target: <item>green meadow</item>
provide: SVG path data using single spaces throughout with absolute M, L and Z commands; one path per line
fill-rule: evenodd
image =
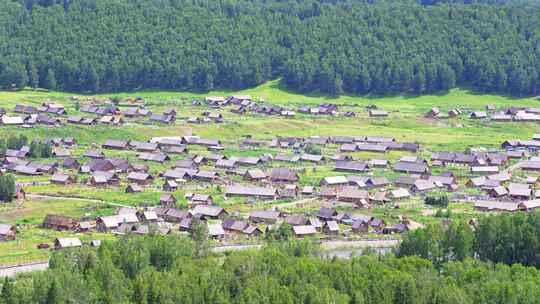
M 219 139 L 231 147 L 224 151 L 225 155 L 259 155 L 265 153 L 293 153 L 266 147 L 246 151 L 233 145 L 248 136 L 258 139 L 270 139 L 276 136 L 355 135 L 391 136 L 400 141 L 421 143 L 420 155 L 427 158 L 433 151 L 465 151 L 472 148 L 498 149 L 505 139 L 530 139 L 534 133 L 540 133 L 540 129 L 537 123 L 493 122 L 486 120 L 471 120 L 467 115 L 472 111 L 483 111 L 488 103 L 500 108 L 512 106 L 523 107 L 540 107 L 540 101 L 534 98 L 515 98 L 492 95 L 480 95 L 459 88 L 441 95 L 380 97 L 374 96 L 343 96 L 335 98 L 314 93 L 305 95 L 288 91 L 276 80 L 257 87 L 239 91 L 183 92 L 167 92 L 145 91 L 87 96 L 69 93 L 26 90 L 14 92 L 0 92 L 0 106 L 6 109 L 10 116 L 15 104 L 36 105 L 49 101 L 63 103 L 70 115 L 93 116 L 75 111 L 76 104 L 83 105 L 93 99 L 142 97 L 151 112 L 158 113 L 173 107 L 178 111 L 176 124 L 170 126 L 150 124 L 146 121 L 128 121 L 122 126 L 87 126 L 65 125 L 58 127 L 36 126 L 32 128 L 0 127 L 0 137 L 23 133 L 30 139 L 74 136 L 78 141 L 78 146 L 71 151 L 74 157 L 81 157 L 85 150 L 98 148 L 106 139 L 127 139 L 145 141 L 157 136 L 198 135 L 202 137 Z M 55 237 L 67 234 L 38 228 L 46 214 L 51 213 L 67 215 L 77 218 L 112 214 L 118 205 L 157 205 L 161 192 L 162 179 L 157 179 L 153 185 L 140 193 L 128 194 L 124 191 L 127 184 L 123 175 L 120 187 L 94 188 L 83 185 L 62 186 L 58 185 L 30 185 L 32 181 L 48 181 L 48 176 L 33 177 L 17 176 L 17 180 L 28 184 L 25 189 L 29 197 L 26 201 L 0 205 L 0 222 L 18 224 L 20 230 L 16 242 L 0 243 L 0 265 L 47 259 L 48 252 L 35 248 L 40 242 L 50 243 Z M 293 118 L 255 114 L 238 115 L 230 112 L 231 107 L 212 109 L 205 106 L 193 106 L 191 101 L 209 96 L 225 96 L 230 95 L 250 95 L 254 101 L 280 105 L 296 111 L 299 106 L 331 103 L 340 104 L 340 111 L 355 111 L 357 116 L 353 118 L 317 116 L 298 114 Z M 288 200 L 269 202 L 249 202 L 245 199 L 225 199 L 216 185 L 200 186 L 190 181 L 174 193 L 180 207 L 187 205 L 184 194 L 188 192 L 213 194 L 215 203 L 241 215 L 247 215 L 250 211 L 279 206 L 282 210 L 293 213 L 303 213 L 317 210 L 324 203 L 318 199 L 298 203 Z M 400 209 L 383 206 L 361 211 L 385 218 L 389 223 L 396 222 L 402 214 L 416 221 L 427 223 L 437 220 L 433 217 L 435 210 L 425 209 L 421 200 L 417 198 L 400 203 Z M 316 165 L 303 163 L 299 185 L 317 185 L 323 177 L 344 174 L 332 171 L 331 164 Z M 221 124 L 187 124 L 184 119 L 194 116 L 201 116 L 204 111 L 218 111 L 223 114 L 225 122 Z M 444 115 L 453 108 L 460 108 L 464 113 L 457 118 L 425 119 L 424 114 L 434 106 L 439 107 Z M 382 158 L 394 161 L 409 153 L 403 152 L 392 152 L 382 155 L 377 153 L 357 152 L 350 155 L 365 159 Z M 454 203 L 450 206 L 455 216 L 468 218 L 477 216 L 469 204 Z M 153 176 L 162 172 L 177 160 L 183 159 L 186 155 L 171 155 L 171 161 L 163 164 L 147 163 Z M 369 118 L 366 108 L 369 104 L 390 112 L 388 118 Z M 106 156 L 124 158 L 136 162 L 136 152 L 105 150 Z M 453 171 L 460 179 L 460 185 L 469 174 L 463 168 L 454 167 L 443 170 Z M 112 238 L 112 235 L 87 234 L 79 236 L 84 240 Z M 390 169 L 378 170 L 373 173 L 393 179 L 398 175 Z M 204 148 L 189 147 L 189 154 L 208 154 Z M 338 152 L 336 146 L 323 149 L 324 155 L 331 155 Z M 37 160 L 48 164 L 59 159 Z M 240 177 L 230 177 L 235 181 L 241 181 Z M 214 170 L 211 165 L 202 169 Z M 436 175 L 442 169 L 434 169 Z M 78 198 L 69 201 L 65 197 Z M 63 170 L 72 174 L 76 171 Z M 285 163 L 279 165 L 292 166 Z

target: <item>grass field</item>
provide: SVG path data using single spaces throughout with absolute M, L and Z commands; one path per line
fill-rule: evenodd
M 117 93 L 94 96 L 99 98 L 112 97 L 122 98 L 139 96 L 145 99 L 153 111 L 158 112 L 170 107 L 179 108 L 181 118 L 200 113 L 205 109 L 189 105 L 193 99 L 211 95 L 225 96 L 233 94 L 249 94 L 256 100 L 263 100 L 269 103 L 283 105 L 295 109 L 301 105 L 329 102 L 344 105 L 343 110 L 354 110 L 361 114 L 356 118 L 334 118 L 299 115 L 294 119 L 284 119 L 259 115 L 238 116 L 229 112 L 223 113 L 228 123 L 221 125 L 178 125 L 167 127 L 157 127 L 150 125 L 133 124 L 118 128 L 103 126 L 88 127 L 68 125 L 61 128 L 49 128 L 41 127 L 25 130 L 9 127 L 0 129 L 1 134 L 19 132 L 34 137 L 49 137 L 71 135 L 87 143 L 101 142 L 108 138 L 129 138 L 143 140 L 153 136 L 173 136 L 192 134 L 223 139 L 234 140 L 243 135 L 251 135 L 258 138 L 270 138 L 276 135 L 305 136 L 312 135 L 377 135 L 394 136 L 401 140 L 418 141 L 431 150 L 462 150 L 471 146 L 497 147 L 503 140 L 513 137 L 529 138 L 539 127 L 534 123 L 497 123 L 485 121 L 472 121 L 466 117 L 436 120 L 424 119 L 421 115 L 436 105 L 444 112 L 456 107 L 466 110 L 483 110 L 487 104 L 493 104 L 498 107 L 517 106 L 540 107 L 540 101 L 533 98 L 520 99 L 491 95 L 479 95 L 456 89 L 446 94 L 421 96 L 373 97 L 342 96 L 338 98 L 312 95 L 307 96 L 289 92 L 280 88 L 279 81 L 272 81 L 258 87 L 237 92 L 227 91 L 214 91 L 205 93 L 163 92 L 144 91 L 133 93 Z M 11 110 L 16 103 L 37 104 L 47 100 L 57 100 L 67 106 L 68 111 L 73 109 L 75 102 L 69 98 L 75 94 L 52 92 L 23 91 L 19 92 L 0 92 L 0 106 Z M 390 112 L 390 117 L 385 119 L 369 119 L 364 109 L 370 103 Z M 82 103 L 91 96 L 79 96 Z
M 68 112 L 74 113 L 76 101 L 71 97 L 76 95 L 82 105 L 89 98 L 142 97 L 147 107 L 156 114 L 172 107 L 177 108 L 179 121 L 173 126 L 160 126 L 137 122 L 129 122 L 120 127 L 66 125 L 54 128 L 42 126 L 26 129 L 11 127 L 0 127 L 0 136 L 8 136 L 12 134 L 24 134 L 31 139 L 73 136 L 79 141 L 78 147 L 71 152 L 79 158 L 87 149 L 95 148 L 108 139 L 131 139 L 144 141 L 156 136 L 166 136 L 199 135 L 203 137 L 220 139 L 231 145 L 248 135 L 258 139 L 268 139 L 278 136 L 352 135 L 394 136 L 398 141 L 419 142 L 422 148 L 420 156 L 427 157 L 434 151 L 465 151 L 476 146 L 496 150 L 505 139 L 530 139 L 533 134 L 540 132 L 540 126 L 535 123 L 499 123 L 487 121 L 471 120 L 466 114 L 450 119 L 427 119 L 422 115 L 435 105 L 444 113 L 453 108 L 460 108 L 465 111 L 483 110 L 488 103 L 501 107 L 515 106 L 540 107 L 540 101 L 533 98 L 518 99 L 500 96 L 475 94 L 459 89 L 440 95 L 380 97 L 364 96 L 343 96 L 335 98 L 315 94 L 305 95 L 290 92 L 281 87 L 279 81 L 272 81 L 255 88 L 239 91 L 217 91 L 201 93 L 179 92 L 158 92 L 148 91 L 84 96 L 68 93 L 24 90 L 19 92 L 0 92 L 0 105 L 10 112 L 16 104 L 29 104 L 38 105 L 48 100 L 64 104 Z M 111 204 L 133 205 L 155 205 L 159 201 L 161 180 L 151 188 L 141 193 L 129 194 L 124 193 L 125 181 L 118 187 L 101 189 L 84 186 L 29 185 L 24 188 L 31 196 L 27 201 L 0 205 L 0 222 L 18 224 L 20 228 L 17 242 L 0 243 L 0 265 L 45 259 L 49 252 L 36 249 L 36 244 L 51 241 L 55 237 L 67 234 L 37 228 L 47 213 L 63 214 L 77 218 L 111 214 L 115 211 Z M 191 106 L 191 100 L 216 95 L 251 95 L 254 100 L 285 106 L 295 110 L 302 105 L 315 105 L 326 102 L 342 105 L 340 111 L 354 111 L 359 114 L 355 118 L 312 116 L 299 114 L 293 119 L 255 114 L 237 115 L 225 109 L 218 110 L 224 115 L 225 123 L 192 125 L 182 122 L 184 118 L 201 115 L 204 111 L 216 111 L 203 106 Z M 324 203 L 320 200 L 299 205 L 287 200 L 246 204 L 244 199 L 225 199 L 214 185 L 199 186 L 189 182 L 175 193 L 181 207 L 187 203 L 183 196 L 187 192 L 209 193 L 215 195 L 215 202 L 233 212 L 243 215 L 254 209 L 262 210 L 278 204 L 286 211 L 303 213 L 316 210 Z M 396 222 L 403 213 L 416 221 L 427 223 L 438 220 L 433 217 L 435 210 L 426 210 L 421 200 L 417 198 L 400 204 L 400 209 L 378 206 L 366 212 L 383 217 L 389 222 Z M 315 185 L 325 176 L 337 175 L 329 164 L 317 167 L 307 164 L 301 176 L 300 185 Z M 265 153 L 278 154 L 279 150 L 266 147 L 246 151 L 232 147 L 223 152 L 227 155 L 259 155 Z M 384 155 L 375 153 L 357 152 L 350 155 L 362 158 L 384 158 L 394 162 L 407 152 L 391 152 Z M 455 217 L 467 218 L 477 216 L 469 204 L 456 203 L 451 205 Z M 379 119 L 369 118 L 365 106 L 372 104 L 390 112 L 389 118 Z M 172 161 L 165 164 L 148 163 L 151 173 L 157 174 L 184 156 L 173 156 Z M 125 158 L 132 161 L 136 159 L 136 152 L 120 152 L 107 150 L 106 156 Z M 17 176 L 18 182 L 47 181 L 49 177 L 29 177 Z M 83 240 L 112 238 L 112 235 L 87 234 L 80 235 Z M 69 200 L 61 198 L 32 199 L 31 195 L 76 197 L 80 200 Z M 460 167 L 447 168 L 461 178 L 467 177 L 469 173 Z M 391 179 L 397 175 L 391 170 L 376 170 L 375 175 L 384 175 Z M 203 154 L 208 153 L 204 148 L 190 148 L 190 154 Z M 338 151 L 334 148 L 325 148 L 324 155 L 330 155 Z M 49 163 L 55 160 L 38 160 Z

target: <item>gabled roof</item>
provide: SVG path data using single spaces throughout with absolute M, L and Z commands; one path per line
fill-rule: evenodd
M 274 158 L 275 161 L 293 162 L 297 162 L 300 160 L 300 156 L 296 155 L 295 155 L 277 154 Z
M 336 232 L 340 230 L 339 227 L 338 223 L 335 221 L 328 221 L 324 224 L 323 228 L 327 229 L 329 231 Z
M 277 195 L 277 190 L 274 188 L 268 188 L 251 186 L 233 185 L 232 185 L 227 187 L 226 192 L 227 195 L 237 195 L 248 196 L 269 197 L 273 197 Z
M 330 177 L 325 177 L 321 182 L 321 184 L 331 185 L 335 185 L 348 184 L 349 182 L 349 180 L 344 176 L 334 176 Z
M 127 149 L 129 145 L 128 146 L 128 141 L 124 140 L 119 140 L 109 139 L 101 146 L 104 148 L 110 148 L 123 149 Z
M 356 150 L 360 151 L 375 152 L 386 152 L 389 150 L 388 146 L 387 146 L 383 144 L 374 144 L 364 143 L 361 143 L 357 144 Z
M 363 162 L 355 161 L 336 161 L 336 163 L 334 169 L 336 171 L 362 172 L 368 169 L 367 163 Z
M 420 173 L 422 174 L 428 172 L 429 170 L 428 166 L 424 163 L 412 162 L 407 162 L 399 161 L 394 165 L 393 169 L 394 171 L 412 173 Z
M 323 155 L 321 155 L 307 154 L 305 153 L 300 156 L 300 159 L 304 161 L 315 162 L 320 162 L 325 159 Z
M 403 188 L 401 188 L 393 190 L 390 192 L 392 197 L 395 199 L 399 199 L 403 198 L 410 197 L 410 194 L 408 190 Z
M 317 233 L 316 228 L 310 225 L 295 225 L 297 226 L 293 226 L 293 233 L 298 236 L 308 235 L 312 235 Z
M 429 180 L 420 179 L 416 180 L 413 186 L 419 191 L 423 191 L 430 190 L 436 188 L 436 185 L 431 181 Z
M 222 226 L 225 230 L 240 231 L 240 232 L 244 230 L 248 225 L 248 224 L 242 221 L 240 221 L 232 219 L 227 219 L 229 220 L 225 220 L 222 224 Z
M 478 201 L 474 202 L 474 208 L 479 209 L 484 209 L 490 211 L 512 211 L 510 212 L 516 211 L 520 208 L 519 207 L 518 203 L 514 202 L 489 201 Z
M 252 179 L 264 179 L 267 177 L 265 172 L 260 169 L 250 169 L 246 171 L 245 176 L 246 176 Z
M 368 192 L 364 190 L 358 189 L 357 187 L 351 186 L 347 186 L 342 188 L 342 189 L 338 191 L 337 195 L 340 200 L 343 199 L 351 199 L 356 200 L 363 199 L 367 199 L 369 196 Z
M 320 208 L 317 214 L 318 217 L 323 218 L 330 219 L 334 216 L 337 215 L 337 211 L 333 208 L 321 207 L 323 208 Z
M 155 153 L 143 152 L 138 154 L 138 159 L 146 161 L 148 161 L 163 162 L 169 160 L 169 156 L 167 154 L 161 153 Z
M 176 168 L 174 169 L 170 169 L 166 171 L 163 175 L 164 178 L 177 179 L 184 179 L 188 178 L 196 173 L 196 171 L 194 170 L 180 169 Z
M 211 223 L 207 224 L 208 230 L 208 235 L 213 237 L 217 236 L 221 236 L 225 235 L 225 232 L 221 224 L 209 224 Z
M 249 218 L 254 218 L 263 219 L 274 220 L 278 219 L 281 213 L 277 211 L 265 210 L 263 211 L 254 211 L 249 214 Z
M 529 185 L 528 184 L 510 183 L 508 186 L 508 192 L 510 196 L 529 197 L 532 195 L 532 191 Z
M 196 205 L 191 212 L 194 215 L 199 215 L 215 217 L 219 216 L 222 212 L 227 213 L 223 208 L 215 206 L 201 205 Z
M 384 186 L 390 184 L 389 180 L 385 177 L 384 176 L 381 176 L 377 177 L 369 177 L 369 178 L 366 183 L 366 185 L 376 187 L 380 186 Z
M 66 216 L 49 214 L 44 218 L 43 223 L 44 225 L 48 225 L 66 227 L 72 227 L 75 221 L 71 218 Z
M 158 143 L 144 142 L 133 142 L 133 141 L 129 143 L 137 150 L 140 151 L 154 151 L 158 149 Z
M 294 171 L 288 168 L 280 167 L 282 168 L 274 168 L 271 170 L 270 177 L 273 180 L 286 181 L 290 182 L 294 182 L 298 180 L 298 174 Z
M 59 173 L 55 173 L 51 178 L 51 181 L 55 182 L 59 182 L 64 183 L 69 181 L 71 177 L 69 176 L 71 175 Z
M 3 125 L 20 125 L 24 124 L 24 120 L 23 117 L 17 116 L 3 116 L 0 118 Z
M 153 178 L 150 174 L 142 172 L 130 172 L 127 177 L 128 180 L 132 180 L 143 181 L 150 179 L 154 179 Z

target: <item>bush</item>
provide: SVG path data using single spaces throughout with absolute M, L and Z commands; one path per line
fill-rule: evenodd
M 304 148 L 304 152 L 308 154 L 319 155 L 323 154 L 321 148 L 315 145 L 309 144 Z
M 444 207 L 448 206 L 449 202 L 449 200 L 446 194 L 440 194 L 438 195 L 429 195 L 424 198 L 424 202 L 426 205 L 439 206 Z

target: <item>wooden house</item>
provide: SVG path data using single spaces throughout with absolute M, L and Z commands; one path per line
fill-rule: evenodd
M 176 199 L 172 194 L 168 193 L 165 193 L 160 196 L 160 203 L 161 207 L 174 208 L 176 205 L 177 200 Z

